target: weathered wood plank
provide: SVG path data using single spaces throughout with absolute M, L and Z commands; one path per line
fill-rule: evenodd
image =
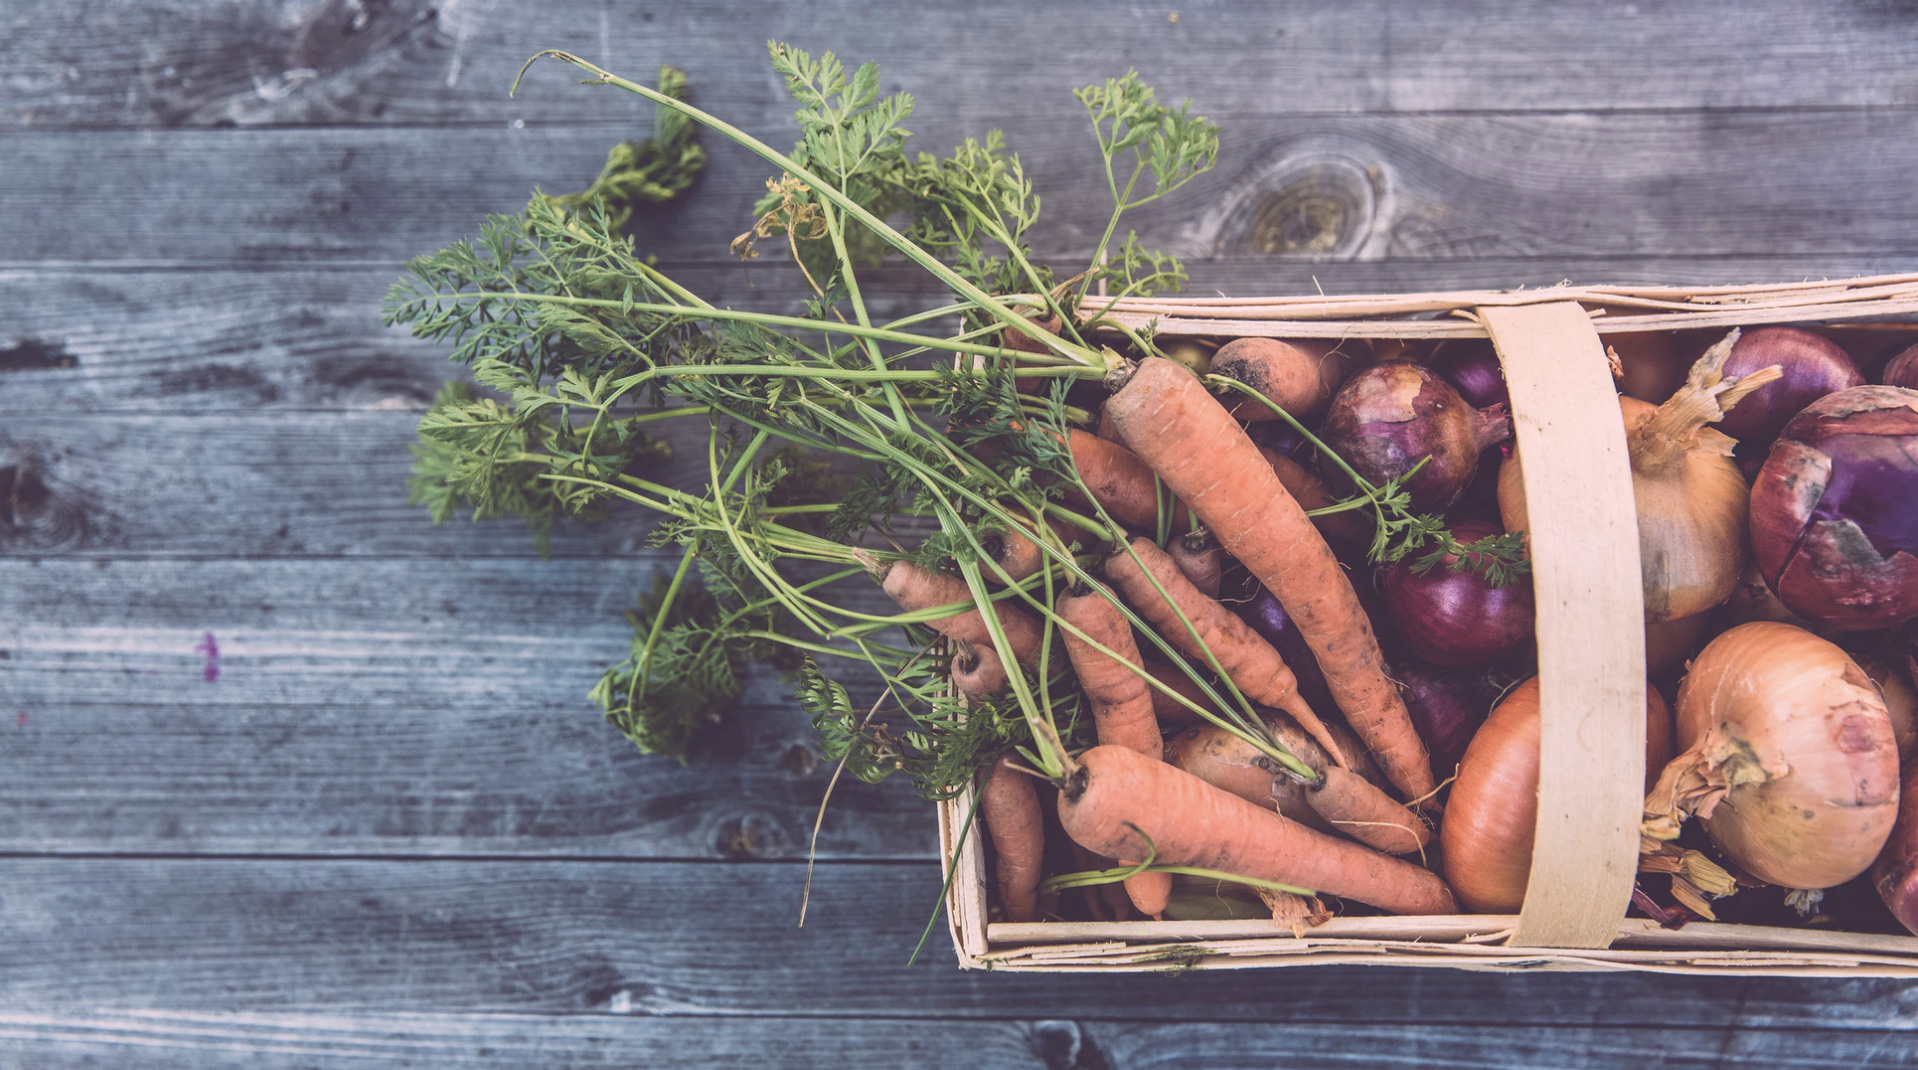
M 380 298 L 400 270 L 394 266 L 310 266 L 281 270 L 0 270 L 0 418 L 57 413 L 209 413 L 221 411 L 411 409 L 423 408 L 442 381 L 464 376 L 439 347 L 379 326 Z M 1845 277 L 1908 270 L 1913 256 L 1824 253 L 1762 257 L 1496 257 L 1467 260 L 1319 260 L 1282 256 L 1215 256 L 1191 261 L 1191 294 L 1285 295 L 1544 286 L 1568 279 L 1583 283 L 1719 284 Z M 733 265 L 668 260 L 662 265 L 676 278 L 719 305 L 802 314 L 804 280 L 774 264 Z M 889 270 L 861 286 L 880 315 L 903 314 L 941 300 L 936 288 L 906 270 Z
M 1255 116 L 1228 126 L 1221 169 L 1139 212 L 1133 223 L 1147 241 L 1190 255 L 1306 255 L 1325 259 L 1650 256 L 1909 255 L 1918 243 L 1918 206 L 1902 194 L 1918 129 L 1918 109 L 1905 110 L 1501 115 Z M 10 177 L 0 188 L 0 247 L 10 265 L 76 262 L 221 264 L 351 259 L 395 261 L 475 232 L 486 212 L 517 210 L 532 187 L 571 188 L 593 175 L 608 144 L 627 132 L 614 124 L 534 125 L 512 128 L 179 130 L 159 132 L 9 132 L 0 135 Z M 1048 206 L 1036 241 L 1048 260 L 1084 257 L 1105 225 L 1083 121 L 1062 103 L 1005 125 Z M 728 240 L 745 229 L 767 168 L 729 145 L 716 150 L 713 170 L 679 213 L 641 225 L 643 250 L 723 263 Z M 972 123 L 931 117 L 915 125 L 925 146 L 945 147 Z M 74 159 L 113 159 L 116 165 L 73 182 Z M 116 226 L 75 225 L 78 220 L 120 220 Z M 789 132 L 763 129 L 775 142 L 790 142 Z
M 1826 1041 L 1911 1054 L 1918 988 L 1883 980 L 1742 980 L 1626 975 L 1479 974 L 1370 967 L 1282 971 L 1056 978 L 956 971 L 949 945 L 936 933 L 921 967 L 903 967 L 938 893 L 938 871 L 931 863 L 823 864 L 815 869 L 807 925 L 794 927 L 805 867 L 788 863 L 410 862 L 0 858 L 7 896 L 0 904 L 0 1006 L 13 1014 L 231 1012 L 430 1013 L 834 1016 L 858 1020 L 1055 1016 L 1128 1022 L 1237 1020 L 1353 1030 L 1505 1025 L 1700 1030 L 1717 1042 L 1749 1030 L 1829 1030 Z M 1230 1034 L 1221 1047 L 1183 1040 L 1162 1050 L 1208 1067 L 1232 1050 Z
M 1731 1065 L 1889 1067 L 1915 1065 L 1907 1034 L 1891 1029 L 1875 1036 L 1831 1032 L 1721 1031 L 1677 1026 L 1657 1029 L 1589 1027 L 1496 1029 L 1441 1023 L 1412 1026 L 1185 1022 L 1136 1024 L 1058 1019 L 1003 1020 L 791 1018 L 715 1019 L 362 1014 L 349 1017 L 285 1014 L 0 1014 L 0 1054 L 46 1070 L 108 1065 L 136 1070 L 213 1070 L 228 1067 L 334 1070 L 426 1064 L 458 1068 L 735 1067 L 756 1065 L 833 1070 L 903 1066 L 965 1070 L 1139 1070 L 1150 1067 L 1286 1067 L 1315 1070 L 1402 1065 L 1505 1068 L 1650 1066 L 1713 1068 Z
M 773 119 L 790 110 L 762 58 L 766 37 L 882 63 L 888 82 L 932 99 L 940 88 L 985 122 L 1016 115 L 1033 100 L 1059 100 L 1077 82 L 1137 65 L 1168 94 L 1192 95 L 1215 113 L 1880 105 L 1918 101 L 1908 10 L 1896 5 L 1695 4 L 1568 8 L 1535 0 L 1482 11 L 1469 4 L 1399 5 L 1380 0 L 1329 6 L 1297 2 L 1248 6 L 1213 0 L 1181 4 L 1174 22 L 1166 5 L 1105 5 L 1094 18 L 1076 4 L 995 2 L 915 11 L 909 21 L 879 3 L 771 6 L 738 0 L 642 9 L 578 0 L 471 3 L 227 0 L 155 4 L 94 0 L 18 10 L 0 37 L 0 59 L 11 74 L 0 125 L 46 127 L 384 123 L 499 123 L 546 114 L 539 99 L 507 100 L 512 72 L 538 47 L 564 47 L 637 79 L 667 61 L 689 69 L 703 103 L 746 118 Z M 632 100 L 601 95 L 567 106 L 567 116 L 624 120 L 643 114 Z M 1060 40 L 1088 62 L 1068 66 L 1055 61 Z M 543 91 L 563 75 L 541 70 L 531 84 Z
M 705 734 L 689 765 L 640 755 L 611 729 L 585 695 L 604 669 L 630 654 L 631 632 L 620 614 L 636 593 L 673 563 L 645 555 L 596 561 L 63 561 L 0 560 L 0 850 L 216 853 L 570 855 L 653 857 L 802 857 L 831 768 L 818 761 L 816 736 L 774 672 L 753 670 L 740 706 Z M 871 787 L 847 780 L 837 788 L 819 840 L 824 857 L 925 858 L 935 850 L 932 810 L 900 782 Z

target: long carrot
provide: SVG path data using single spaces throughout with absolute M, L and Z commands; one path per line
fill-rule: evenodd
M 1149 836 L 1156 863 L 1202 868 L 1303 887 L 1364 902 L 1398 914 L 1456 914 L 1456 902 L 1443 881 L 1430 871 L 1355 843 L 1330 837 L 1210 785 L 1186 772 L 1120 747 L 1099 746 L 1078 755 L 1079 768 L 1060 791 L 1059 814 L 1066 834 L 1089 850 L 1113 856 L 1144 857 Z
M 1220 671 L 1251 701 L 1283 710 L 1297 720 L 1340 765 L 1349 764 L 1335 738 L 1297 692 L 1297 679 L 1276 650 L 1242 619 L 1199 591 L 1153 541 L 1141 536 L 1108 557 L 1104 572 L 1123 598 L 1175 646 L 1204 665 L 1207 651 L 1217 660 Z
M 1426 797 L 1435 787 L 1429 759 L 1396 687 L 1385 675 L 1377 640 L 1346 574 L 1321 535 L 1226 410 L 1187 369 L 1162 358 L 1147 358 L 1105 404 L 1128 444 L 1194 512 L 1222 545 L 1276 596 L 1298 624 L 1348 722 L 1372 750 L 1392 783 L 1410 798 Z
M 1305 511 L 1316 510 L 1332 505 L 1336 498 L 1324 479 L 1285 456 L 1261 446 L 1259 453 L 1272 468 L 1280 483 Z M 1360 542 L 1369 535 L 1366 522 L 1357 510 L 1349 510 L 1310 518 L 1322 533 L 1345 542 Z
M 1066 590 L 1054 605 L 1060 620 L 1083 633 L 1091 640 L 1082 639 L 1070 629 L 1063 629 L 1067 654 L 1091 708 L 1100 744 L 1123 747 L 1157 761 L 1163 756 L 1163 741 L 1153 709 L 1150 686 L 1130 667 L 1142 665 L 1130 625 L 1116 605 L 1103 593 L 1088 587 Z M 1168 906 L 1171 887 L 1170 874 L 1142 872 L 1126 879 L 1125 888 L 1134 905 L 1143 913 L 1157 918 Z
M 945 573 L 932 571 L 907 561 L 873 562 L 868 569 L 886 592 L 903 610 L 914 611 L 960 603 L 974 603 L 972 593 L 963 579 Z M 1033 618 L 1018 607 L 995 601 L 994 607 L 1015 659 L 1022 664 L 1033 664 L 1037 661 L 1042 635 L 1041 627 Z M 982 645 L 993 645 L 983 617 L 976 606 L 926 623 L 946 636 Z
M 996 852 L 995 873 L 1000 903 L 1009 921 L 1028 922 L 1038 918 L 1038 888 L 1043 867 L 1044 825 L 1035 779 L 1010 767 L 1008 755 L 996 761 L 981 786 L 980 812 Z

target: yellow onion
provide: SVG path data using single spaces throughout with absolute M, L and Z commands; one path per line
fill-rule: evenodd
M 1727 857 L 1758 879 L 1790 889 L 1824 889 L 1851 879 L 1869 867 L 1884 845 L 1897 815 L 1899 797 L 1897 748 L 1892 723 L 1878 688 L 1841 648 L 1802 629 L 1779 622 L 1752 622 L 1733 628 L 1708 643 L 1681 684 L 1677 704 L 1677 744 L 1685 750 L 1667 766 L 1646 799 L 1643 833 L 1654 840 L 1673 840 L 1687 816 L 1697 816 Z
M 1536 676 L 1515 687 L 1495 708 L 1468 745 L 1452 788 L 1440 830 L 1444 874 L 1461 904 L 1474 913 L 1513 913 L 1522 905 L 1528 882 L 1536 827 L 1540 756 L 1540 682 Z M 1672 750 L 1671 712 L 1656 689 L 1647 686 L 1646 752 L 1648 774 L 1661 768 Z
M 1734 331 L 1695 362 L 1684 386 L 1658 407 L 1631 397 L 1620 397 L 1632 472 L 1640 549 L 1645 619 L 1654 624 L 1702 614 L 1730 597 L 1745 567 L 1749 489 L 1731 456 L 1735 441 L 1705 425 L 1719 420 L 1738 400 L 1780 376 L 1775 365 L 1735 379 L 1720 374 L 1739 333 Z M 1520 455 L 1516 450 L 1501 468 L 1498 492 L 1501 515 L 1508 532 L 1527 529 Z

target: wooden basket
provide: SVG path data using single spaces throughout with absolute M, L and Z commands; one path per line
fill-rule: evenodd
M 1633 498 L 1623 430 L 1602 338 L 1604 334 L 1780 324 L 1881 323 L 1918 312 L 1917 274 L 1786 285 L 1703 288 L 1573 288 L 1352 297 L 1137 299 L 1117 301 L 1109 318 L 1171 337 L 1490 338 L 1504 366 L 1519 447 L 1526 460 L 1541 698 L 1541 768 L 1536 840 L 1527 894 L 1519 914 L 1337 918 L 1298 937 L 1264 920 L 1019 923 L 988 922 L 985 852 L 976 834 L 954 850 L 973 800 L 969 791 L 939 805 L 942 857 L 957 868 L 947 899 L 949 922 L 962 967 L 1090 972 L 1354 963 L 1482 969 L 1547 969 L 1918 977 L 1918 938 L 1696 922 L 1675 931 L 1625 916 L 1637 866 L 1644 766 L 1644 626 Z

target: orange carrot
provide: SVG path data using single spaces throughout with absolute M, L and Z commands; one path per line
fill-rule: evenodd
M 1199 530 L 1173 536 L 1166 549 L 1175 565 L 1198 590 L 1212 598 L 1218 598 L 1220 594 L 1220 582 L 1225 562 L 1223 551 L 1209 533 Z
M 1102 411 L 1096 429 L 1096 437 L 1123 447 L 1123 442 L 1116 429 Z
M 1092 643 L 1062 628 L 1067 655 L 1091 708 L 1100 744 L 1124 747 L 1158 761 L 1163 756 L 1163 742 L 1152 707 L 1149 685 L 1131 667 L 1141 664 L 1130 624 L 1103 592 L 1087 587 L 1068 590 L 1054 604 L 1060 621 L 1085 633 Z M 1139 911 L 1155 918 L 1165 911 L 1172 886 L 1169 873 L 1139 873 L 1125 880 L 1126 891 Z M 1095 642 L 1118 657 L 1110 656 L 1093 646 Z
M 1413 864 L 1319 832 L 1210 785 L 1184 771 L 1120 747 L 1099 746 L 1078 755 L 1080 766 L 1061 790 L 1058 813 L 1067 835 L 1091 851 L 1117 856 L 1144 857 L 1149 836 L 1158 864 L 1196 867 L 1297 886 L 1353 899 L 1399 914 L 1453 914 L 1457 909 L 1453 896 L 1440 877 Z
M 1078 471 L 1093 498 L 1119 523 L 1141 529 L 1157 526 L 1160 506 L 1160 491 L 1151 469 L 1125 447 L 1076 429 L 1070 432 L 1067 443 Z M 1173 530 L 1185 530 L 1189 523 L 1182 508 L 1176 508 L 1173 521 Z
M 955 688 L 969 704 L 990 696 L 1005 693 L 1009 684 L 1006 668 L 991 645 L 957 640 L 958 650 L 951 662 L 950 676 Z
M 1209 372 L 1244 383 L 1273 401 L 1294 417 L 1305 418 L 1324 409 L 1342 382 L 1352 358 L 1329 339 L 1304 339 L 1287 342 L 1268 338 L 1240 338 L 1227 343 L 1214 354 Z M 1231 412 L 1239 420 L 1254 422 L 1278 419 L 1269 407 L 1250 397 L 1241 397 Z
M 1393 854 L 1409 854 L 1423 849 L 1431 838 L 1431 828 L 1422 818 L 1355 773 L 1335 767 L 1321 769 L 1322 783 L 1307 789 L 1307 803 L 1339 831 L 1378 850 Z
M 950 604 L 973 602 L 971 593 L 964 579 L 946 573 L 929 570 L 908 561 L 870 564 L 869 570 L 898 605 L 909 612 Z M 1042 636 L 1041 628 L 1033 618 L 1017 607 L 998 601 L 993 604 L 1014 658 L 1022 664 L 1034 664 L 1037 659 Z M 992 645 L 992 638 L 983 617 L 976 606 L 947 617 L 926 622 L 949 638 L 966 640 L 975 644 Z
M 1044 825 L 1035 779 L 1010 767 L 1009 756 L 1003 756 L 994 764 L 981 786 L 980 815 L 990 836 L 996 856 L 995 873 L 1000 902 L 1008 921 L 1029 922 L 1038 918 L 1038 894 L 1044 855 Z
M 980 545 L 1013 583 L 1039 572 L 1044 565 L 1045 555 L 1028 531 L 1013 526 L 1004 531 L 980 536 Z M 998 583 L 1001 577 L 989 567 L 982 572 L 991 582 Z
M 1296 678 L 1273 646 L 1257 634 L 1245 621 L 1196 589 L 1152 540 L 1141 537 L 1108 557 L 1104 571 L 1122 597 L 1176 647 L 1203 666 L 1208 649 L 1223 672 L 1250 701 L 1281 709 L 1295 718 L 1341 766 L 1350 763 L 1319 717 L 1298 694 Z M 1153 583 L 1154 578 L 1172 600 L 1169 604 Z M 1180 610 L 1193 627 L 1190 632 L 1179 618 Z
M 1147 358 L 1105 404 L 1128 443 L 1221 542 L 1287 608 L 1319 663 L 1333 697 L 1397 788 L 1411 798 L 1425 798 L 1435 785 L 1426 750 L 1411 722 L 1400 693 L 1385 674 L 1377 640 L 1343 567 L 1248 437 L 1198 379 L 1179 365 L 1161 358 Z
M 1080 889 L 1086 906 L 1095 921 L 1125 921 L 1133 917 L 1131 900 L 1122 886 L 1108 883 L 1084 886 Z M 1117 865 L 1116 860 L 1095 854 L 1068 839 L 1077 870 L 1087 872 L 1111 869 Z
M 1261 447 L 1259 451 L 1270 466 L 1284 488 L 1304 510 L 1316 510 L 1333 504 L 1337 497 L 1321 477 L 1281 454 Z M 1323 534 L 1347 542 L 1361 542 L 1370 536 L 1369 528 L 1362 514 L 1356 511 L 1347 511 L 1310 518 Z

